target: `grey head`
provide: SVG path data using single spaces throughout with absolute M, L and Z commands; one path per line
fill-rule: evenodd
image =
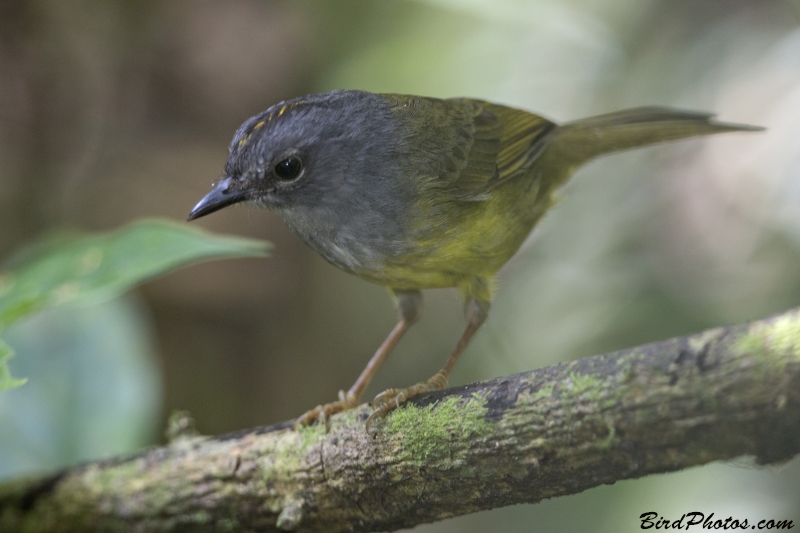
M 344 269 L 357 273 L 380 268 L 385 257 L 400 252 L 405 231 L 404 207 L 414 200 L 413 185 L 402 179 L 400 163 L 406 147 L 386 101 L 378 95 L 360 91 L 336 91 L 330 93 L 306 96 L 280 103 L 244 122 L 232 139 L 223 178 L 193 209 L 188 218 L 192 220 L 237 203 L 249 202 L 278 212 L 289 227 L 327 260 Z

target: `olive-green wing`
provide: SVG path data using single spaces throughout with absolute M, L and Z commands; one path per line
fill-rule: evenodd
M 462 98 L 445 100 L 401 95 L 384 95 L 404 133 L 409 147 L 408 171 L 425 181 L 425 186 L 437 189 L 453 199 L 476 200 L 487 198 L 486 193 L 529 166 L 544 149 L 555 124 L 539 116 L 519 110 L 482 101 Z
M 503 125 L 503 131 L 501 139 L 502 148 L 497 158 L 498 174 L 498 180 L 490 186 L 495 186 L 516 174 L 521 170 L 527 169 L 538 157 L 549 143 L 552 131 L 556 128 L 556 124 L 540 116 L 517 109 L 490 103 L 484 103 L 484 108 L 499 118 Z

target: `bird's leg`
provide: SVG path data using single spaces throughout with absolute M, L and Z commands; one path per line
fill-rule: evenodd
M 372 404 L 373 410 L 366 423 L 366 429 L 368 433 L 371 422 L 376 418 L 381 418 L 407 400 L 413 397 L 430 391 L 443 389 L 447 386 L 449 375 L 456 363 L 470 341 L 474 334 L 485 321 L 487 317 L 489 308 L 489 302 L 470 298 L 466 305 L 467 325 L 455 349 L 450 355 L 442 369 L 425 382 L 418 383 L 405 389 L 388 389 L 377 395 Z
M 421 310 L 422 299 L 420 291 L 395 292 L 399 321 L 375 353 L 350 389 L 346 392 L 342 390 L 339 393 L 339 400 L 318 406 L 302 415 L 295 423 L 295 427 L 309 424 L 318 419 L 326 425 L 330 416 L 338 412 L 356 407 L 364 391 L 378 369 L 406 331 L 417 321 Z

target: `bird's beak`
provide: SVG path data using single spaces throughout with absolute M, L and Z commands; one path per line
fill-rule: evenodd
M 188 221 L 196 219 L 214 212 L 233 204 L 245 201 L 249 198 L 253 190 L 249 188 L 238 190 L 232 188 L 233 183 L 231 178 L 225 178 L 210 192 L 194 207 L 188 216 Z

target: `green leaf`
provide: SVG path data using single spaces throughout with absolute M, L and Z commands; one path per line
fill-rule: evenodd
M 11 325 L 2 336 L 16 353 L 9 366 L 14 377 L 25 376 L 28 380 L 24 387 L 0 393 L 0 479 L 46 470 L 55 470 L 76 462 L 128 453 L 154 443 L 159 438 L 162 389 L 155 334 L 149 313 L 139 295 L 129 293 L 94 305 L 61 306 L 30 316 Z
M 14 379 L 11 375 L 7 365 L 9 360 L 13 357 L 14 354 L 12 349 L 0 338 L 0 392 L 23 385 L 28 379 Z
M 236 237 L 214 235 L 192 226 L 164 220 L 141 220 L 109 233 L 51 236 L 30 246 L 10 259 L 0 271 L 0 332 L 14 321 L 34 312 L 69 302 L 101 301 L 118 295 L 143 282 L 168 273 L 186 265 L 217 258 L 266 256 L 270 246 L 268 242 Z

